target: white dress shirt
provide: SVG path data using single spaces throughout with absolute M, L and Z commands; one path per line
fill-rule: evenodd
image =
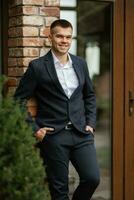
M 73 67 L 71 58 L 69 54 L 68 55 L 68 62 L 65 64 L 60 63 L 59 59 L 57 58 L 53 52 L 52 51 L 53 60 L 54 58 L 54 63 L 57 75 L 60 83 L 64 91 L 68 98 L 70 98 L 70 97 L 74 91 L 78 86 L 79 84 L 77 76 Z

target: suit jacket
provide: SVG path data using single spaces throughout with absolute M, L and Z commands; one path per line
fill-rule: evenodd
M 67 97 L 58 79 L 54 64 L 52 54 L 50 50 L 45 56 L 41 57 L 30 62 L 29 66 L 27 70 L 24 74 L 15 93 L 15 98 L 22 100 L 28 99 L 32 97 L 35 97 L 38 105 L 36 118 L 34 122 L 32 122 L 34 126 L 34 131 L 36 131 L 40 128 L 45 126 L 48 127 L 52 127 L 55 129 L 54 134 L 64 128 L 68 121 L 71 121 L 76 129 L 86 134 L 85 127 L 86 125 L 90 125 L 91 127 L 95 128 L 96 116 L 96 102 L 94 93 L 88 71 L 87 65 L 85 61 L 81 58 L 77 56 L 70 54 L 72 60 L 73 66 L 79 81 L 79 85 L 73 93 L 70 98 Z M 30 117 L 28 121 L 31 121 Z

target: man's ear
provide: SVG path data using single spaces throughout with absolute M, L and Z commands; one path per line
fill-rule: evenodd
M 51 44 L 52 38 L 51 32 L 48 37 L 48 38 Z

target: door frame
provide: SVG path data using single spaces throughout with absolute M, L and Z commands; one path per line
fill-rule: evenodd
M 113 109 L 112 114 L 113 112 L 112 118 L 113 126 L 112 134 L 113 132 L 112 143 L 112 192 L 113 200 L 123 200 L 124 198 L 125 185 L 124 176 L 124 159 L 125 147 L 124 143 L 125 133 L 125 101 L 125 69 L 125 50 L 124 52 L 125 46 L 125 25 L 124 27 L 125 21 L 124 0 L 115 0 L 114 4 L 113 15 L 113 75 L 112 73 L 113 81 L 113 86 L 112 90 L 113 96 L 112 100 L 113 104 Z
M 111 181 L 112 179 L 111 188 L 111 199 L 114 200 L 125 200 L 125 0 L 97 0 L 95 1 L 109 2 L 113 3 L 113 13 L 112 34 L 111 32 L 112 38 L 112 89 L 112 120 L 111 131 L 112 135 L 111 140 L 112 163 L 111 168 Z
M 111 141 L 111 153 L 112 151 L 111 160 L 112 164 L 111 165 L 111 200 L 125 200 L 124 195 L 125 197 L 125 0 L 94 0 L 97 2 L 106 2 L 111 3 L 113 11 L 113 16 L 111 22 L 112 22 L 111 27 L 112 32 L 111 32 L 112 54 L 111 66 L 112 70 L 111 74 L 112 80 L 112 88 L 110 88 L 112 92 L 112 103 L 111 118 L 112 116 L 111 125 L 111 134 L 112 132 Z

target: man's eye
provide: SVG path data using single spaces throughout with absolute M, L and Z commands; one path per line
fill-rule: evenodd
M 62 36 L 61 35 L 57 35 L 57 38 L 62 38 Z
M 71 36 L 67 36 L 65 37 L 61 35 L 56 35 L 57 38 L 61 38 L 62 40 L 62 38 L 71 39 Z

